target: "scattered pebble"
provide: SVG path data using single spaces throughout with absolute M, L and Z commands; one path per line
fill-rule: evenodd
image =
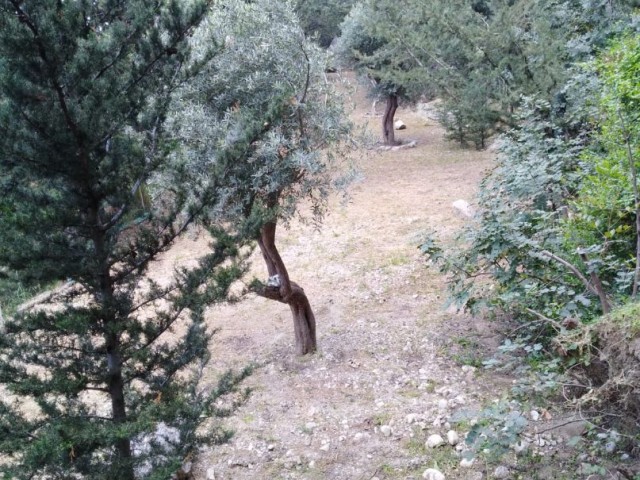
M 405 419 L 406 421 L 406 423 L 411 424 L 416 422 L 419 418 L 420 417 L 416 414 L 411 413 L 413 414 L 408 414 Z
M 464 468 L 468 468 L 472 467 L 475 462 L 475 458 L 467 459 L 468 458 L 463 458 L 460 463 L 460 467 Z
M 460 440 L 458 435 L 456 431 L 450 430 L 447 434 L 447 440 L 450 445 L 454 446 L 458 444 Z
M 380 428 L 381 433 L 385 436 L 387 437 L 391 436 L 392 432 L 392 430 L 390 426 L 388 425 L 382 425 Z
M 521 455 L 526 454 L 529 448 L 529 444 L 526 440 L 521 440 L 521 441 L 514 445 L 513 447 L 516 454 Z
M 509 469 L 505 466 L 500 465 L 502 466 L 498 466 L 494 471 L 494 474 L 493 474 L 496 479 L 505 479 L 509 478 L 510 474 Z
M 531 419 L 534 421 L 538 421 L 540 418 L 540 414 L 539 412 L 535 410 L 531 410 L 530 415 Z
M 426 447 L 429 448 L 435 448 L 443 444 L 444 444 L 444 440 L 441 436 L 437 434 L 434 434 L 429 436 L 426 442 Z
M 431 480 L 445 480 L 445 475 L 437 469 L 430 468 L 426 470 L 425 470 L 422 476 L 424 479 Z

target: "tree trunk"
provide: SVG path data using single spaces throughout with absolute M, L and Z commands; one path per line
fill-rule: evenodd
M 396 94 L 392 94 L 387 96 L 385 111 L 382 119 L 383 137 L 384 144 L 391 146 L 396 145 L 394 130 L 394 118 L 398 105 L 398 98 Z
M 108 377 L 108 390 L 111 398 L 112 412 L 112 416 L 114 423 L 119 424 L 123 423 L 127 420 L 124 392 L 124 383 L 122 373 L 122 366 L 121 355 L 119 351 L 119 340 L 116 334 L 109 334 L 107 340 L 107 360 L 109 376 Z M 115 447 L 118 460 L 115 471 L 119 479 L 126 480 L 134 480 L 135 477 L 132 465 L 132 456 L 130 439 L 124 438 L 116 441 Z
M 261 228 L 258 243 L 269 273 L 270 281 L 258 294 L 267 298 L 288 304 L 292 313 L 294 325 L 296 352 L 301 355 L 315 352 L 317 348 L 315 318 L 307 297 L 303 289 L 297 284 L 289 279 L 288 273 L 275 244 L 276 222 L 269 222 Z
M 114 325 L 117 320 L 114 308 L 115 303 L 113 286 L 105 243 L 105 233 L 99 229 L 95 229 L 93 235 L 93 240 L 96 256 L 98 260 L 99 294 L 97 299 L 103 314 L 107 367 L 107 388 L 111 400 L 112 412 L 112 418 L 115 424 L 121 424 L 127 421 L 126 405 L 124 391 L 124 381 L 122 371 L 122 358 L 120 350 L 120 335 Z M 132 458 L 131 443 L 130 438 L 122 438 L 115 441 L 115 448 L 117 460 L 114 472 L 119 480 L 135 480 Z M 90 213 L 93 226 L 98 224 L 98 215 L 96 206 Z

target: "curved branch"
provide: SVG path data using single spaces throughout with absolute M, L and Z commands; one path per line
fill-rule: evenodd
M 547 257 L 559 263 L 565 267 L 573 273 L 585 286 L 592 294 L 598 295 L 597 291 L 591 283 L 574 265 L 550 252 L 545 250 L 541 252 L 542 255 Z
M 305 131 L 302 110 L 306 101 L 307 96 L 310 85 L 311 67 L 311 63 L 308 55 L 305 49 L 303 44 L 301 44 L 301 50 L 305 58 L 306 64 L 306 76 L 305 85 L 302 96 L 299 100 L 298 108 L 297 112 L 301 139 L 303 139 L 305 135 Z

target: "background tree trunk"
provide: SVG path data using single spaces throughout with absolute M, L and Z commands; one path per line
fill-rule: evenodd
M 266 298 L 288 304 L 292 313 L 294 325 L 296 352 L 301 355 L 315 352 L 317 348 L 315 318 L 307 297 L 303 289 L 297 284 L 289 279 L 288 273 L 275 244 L 276 222 L 269 222 L 261 228 L 258 244 L 266 264 L 271 282 L 258 293 Z
M 394 130 L 394 118 L 398 105 L 398 98 L 396 94 L 392 94 L 387 97 L 385 110 L 382 121 L 383 135 L 383 140 L 386 145 L 396 145 Z

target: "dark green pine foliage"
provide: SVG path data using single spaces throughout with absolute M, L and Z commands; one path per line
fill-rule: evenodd
M 195 74 L 198 65 L 190 59 L 186 39 L 207 12 L 207 3 L 145 0 L 41 1 L 3 0 L 0 4 L 0 210 L 0 265 L 25 279 L 48 283 L 66 281 L 66 288 L 53 290 L 46 303 L 22 310 L 6 322 L 0 341 L 0 470 L 5 478 L 76 478 L 99 479 L 168 478 L 200 441 L 220 439 L 214 428 L 198 429 L 217 397 L 234 388 L 246 373 L 227 376 L 218 388 L 200 391 L 195 388 L 208 357 L 209 333 L 204 326 L 205 305 L 225 298 L 231 283 L 241 274 L 236 238 L 217 231 L 211 249 L 192 270 L 177 268 L 172 277 L 151 279 L 147 272 L 150 262 L 158 257 L 215 197 L 216 188 L 207 188 L 208 197 L 194 200 L 176 185 L 170 190 L 153 192 L 152 204 L 144 188 L 159 174 L 177 146 L 163 126 L 172 90 Z

